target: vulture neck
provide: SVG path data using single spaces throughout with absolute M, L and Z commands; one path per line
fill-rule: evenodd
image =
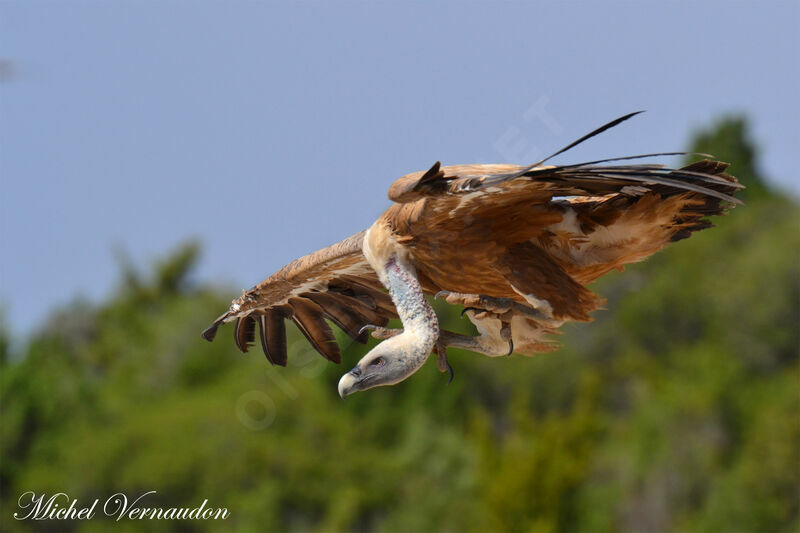
M 406 342 L 411 356 L 418 367 L 426 360 L 439 336 L 439 327 L 437 318 L 433 310 L 426 300 L 421 287 L 412 270 L 401 263 L 396 255 L 392 255 L 386 264 L 384 272 L 387 288 L 403 324 L 404 331 L 401 335 Z

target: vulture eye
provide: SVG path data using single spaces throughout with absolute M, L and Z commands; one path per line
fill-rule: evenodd
M 385 362 L 383 358 L 379 357 L 377 358 L 371 362 L 371 366 L 378 367 L 382 366 L 384 363 Z

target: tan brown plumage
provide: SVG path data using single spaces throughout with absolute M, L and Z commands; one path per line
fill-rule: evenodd
M 720 214 L 738 201 L 733 196 L 742 185 L 725 172 L 728 164 L 708 159 L 676 170 L 653 164 L 618 164 L 636 156 L 574 165 L 551 166 L 481 165 L 441 166 L 438 162 L 426 171 L 405 175 L 389 187 L 389 198 L 394 202 L 370 229 L 293 262 L 243 294 L 202 336 L 212 341 L 220 323 L 236 320 L 235 340 L 242 352 L 254 343 L 256 326 L 265 355 L 272 364 L 286 365 L 284 318 L 293 320 L 312 346 L 327 359 L 340 363 L 341 355 L 327 319 L 360 343 L 368 340 L 364 325 L 385 326 L 390 319 L 406 314 L 405 322 L 419 316 L 398 304 L 406 295 L 405 289 L 392 291 L 392 264 L 412 275 L 425 294 L 432 296 L 444 290 L 447 301 L 472 307 L 466 314 L 482 334 L 474 349 L 495 356 L 510 342 L 516 352 L 529 354 L 553 348 L 548 336 L 567 320 L 586 321 L 604 301 L 585 286 L 610 271 L 641 260 L 671 243 L 711 226 L 706 217 Z M 578 140 L 573 145 L 625 119 L 628 115 Z M 442 331 L 437 346 L 454 335 Z M 448 345 L 472 346 L 463 340 Z M 383 332 L 383 338 L 398 334 Z
M 234 301 L 232 308 L 202 334 L 208 340 L 213 340 L 218 326 L 232 317 L 264 316 L 263 320 L 252 321 L 252 326 L 258 324 L 262 346 L 270 363 L 286 366 L 285 329 L 282 321 L 287 318 L 293 320 L 315 349 L 328 359 L 338 363 L 341 356 L 332 331 L 324 319 L 329 319 L 354 339 L 364 343 L 368 336 L 358 331 L 366 324 L 384 325 L 397 316 L 394 306 L 361 252 L 364 231 L 352 237 L 290 263 Z M 250 334 L 244 326 L 252 327 L 249 322 L 238 319 L 235 336 L 238 348 L 245 353 L 254 340 L 254 333 Z

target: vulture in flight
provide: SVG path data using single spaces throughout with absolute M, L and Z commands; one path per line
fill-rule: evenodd
M 679 152 L 639 155 L 557 166 L 543 165 L 551 158 L 637 114 L 632 113 L 606 124 L 534 165 L 484 164 L 441 166 L 438 161 L 429 170 L 405 175 L 392 184 L 387 194 L 393 203 L 368 229 L 290 263 L 234 300 L 229 308 L 201 335 L 211 342 L 220 324 L 233 321 L 236 346 L 245 353 L 258 339 L 270 364 L 287 365 L 286 319 L 292 320 L 310 343 L 324 358 L 340 364 L 341 354 L 328 320 L 363 344 L 369 335 L 382 340 L 339 380 L 338 391 L 342 398 L 354 392 L 397 383 L 413 375 L 434 352 L 439 370 L 452 372 L 445 352 L 450 346 L 494 357 L 518 353 L 528 355 L 555 349 L 550 337 L 565 321 L 591 321 L 590 313 L 603 305 L 604 300 L 585 287 L 600 276 L 650 256 L 670 243 L 712 226 L 706 217 L 724 213 L 729 206 L 742 203 L 733 196 L 743 186 L 725 172 L 729 164 L 708 159 L 677 169 L 654 164 L 620 162 L 654 156 L 684 154 Z M 459 306 L 478 330 L 478 336 L 467 336 L 440 329 L 437 317 L 425 296 L 437 297 Z M 387 328 L 388 321 L 399 317 L 403 329 Z

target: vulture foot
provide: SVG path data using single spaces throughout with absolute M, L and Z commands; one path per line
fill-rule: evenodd
M 498 341 L 495 339 L 482 336 L 468 336 L 446 331 L 441 332 L 436 346 L 434 350 L 440 358 L 438 363 L 440 371 L 444 371 L 442 365 L 447 364 L 445 355 L 443 363 L 441 358 L 447 347 L 451 347 L 458 348 L 486 355 L 490 357 L 507 356 L 513 353 L 514 347 L 511 332 L 510 324 L 504 322 L 500 332 L 502 340 Z
M 464 306 L 461 316 L 468 312 L 473 312 L 476 319 L 481 319 L 492 315 L 504 323 L 509 321 L 513 315 L 521 315 L 536 320 L 547 320 L 549 317 L 541 311 L 508 298 L 499 298 L 482 295 L 458 293 L 446 291 L 440 291 L 434 298 L 444 298 L 447 303 Z
M 448 386 L 453 381 L 454 377 L 454 371 L 447 358 L 446 349 L 447 351 L 447 345 L 442 340 L 441 334 L 439 339 L 434 347 L 433 351 L 437 356 L 437 367 L 440 372 L 449 372 Z
M 359 335 L 365 331 L 371 331 L 371 336 L 376 339 L 380 340 L 384 340 L 395 336 L 403 333 L 403 329 L 382 327 L 370 324 L 363 326 L 359 331 Z

